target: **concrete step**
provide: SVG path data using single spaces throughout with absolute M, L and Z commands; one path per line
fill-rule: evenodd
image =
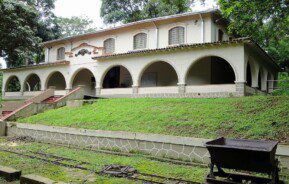
M 21 175 L 21 171 L 8 167 L 2 166 L 0 166 L 0 177 L 5 179 L 6 181 L 10 182 L 14 181 L 19 180 L 19 179 Z
M 56 101 L 58 99 L 62 97 L 63 96 L 52 96 L 42 101 L 42 103 L 52 103 Z
M 7 115 L 12 113 L 14 111 L 2 111 L 2 115 L 3 117 Z

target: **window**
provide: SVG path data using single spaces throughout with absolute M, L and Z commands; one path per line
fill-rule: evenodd
M 103 46 L 104 44 L 104 53 L 107 54 L 114 53 L 115 51 L 115 39 L 111 38 L 105 40 Z
M 61 60 L 65 59 L 65 49 L 66 48 L 62 47 L 58 49 L 57 52 L 57 60 Z
M 180 27 L 175 27 L 169 30 L 169 45 L 182 44 L 184 43 L 184 35 L 185 37 L 184 32 L 185 32 L 184 27 L 182 27 L 178 26 Z
M 140 33 L 136 35 L 135 34 L 134 39 L 133 46 L 134 50 L 139 49 L 143 49 L 147 47 L 147 34 L 145 33 Z

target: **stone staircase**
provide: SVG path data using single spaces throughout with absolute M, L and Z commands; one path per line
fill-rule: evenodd
M 42 103 L 47 103 L 45 104 L 53 103 L 59 99 L 63 97 L 64 96 L 52 96 L 42 101 Z
M 2 121 L 11 119 L 13 118 L 10 117 L 15 116 L 13 119 L 16 119 L 16 117 L 25 117 L 33 115 L 48 109 L 51 109 L 60 107 L 66 105 L 66 102 L 69 100 L 83 99 L 84 95 L 83 94 L 83 88 L 79 87 L 64 95 L 55 95 L 55 91 L 53 88 L 45 91 L 35 96 L 24 101 L 12 101 L 2 102 L 2 107 L 0 115 L 0 121 Z

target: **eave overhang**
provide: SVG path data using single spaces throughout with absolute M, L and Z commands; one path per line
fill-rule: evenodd
M 162 52 L 171 51 L 188 49 L 193 48 L 204 48 L 208 46 L 218 46 L 232 44 L 236 44 L 241 43 L 250 42 L 250 39 L 248 38 L 238 38 L 240 39 L 229 40 L 231 41 L 213 42 L 202 43 L 188 44 L 182 44 L 174 46 L 170 46 L 162 48 L 152 49 L 147 49 L 132 51 L 127 52 L 123 53 L 119 53 L 103 55 L 94 57 L 91 59 L 102 61 L 100 60 L 104 60 L 114 58 L 124 57 L 129 56 L 133 56 L 142 54 L 146 54 Z
M 250 38 L 248 37 L 242 37 L 244 38 L 239 38 L 231 40 L 218 42 L 197 43 L 195 44 L 183 44 L 175 46 L 171 46 L 163 48 L 152 49 L 148 49 L 132 51 L 121 53 L 110 54 L 93 57 L 92 59 L 100 61 L 106 61 L 112 59 L 126 57 L 136 56 L 145 54 L 158 53 L 173 51 L 183 50 L 197 48 L 207 48 L 211 46 L 217 47 L 220 46 L 233 45 L 240 44 L 244 44 L 248 45 L 256 50 L 261 56 L 266 58 L 272 65 L 277 71 L 282 71 L 282 70 L 270 55 L 268 55 L 266 51 L 262 49 L 259 45 Z
M 57 62 L 45 63 L 41 64 L 31 65 L 27 65 L 16 67 L 3 69 L 1 70 L 0 71 L 5 72 L 10 71 L 8 72 L 12 71 L 25 70 L 29 69 L 38 68 L 51 67 L 56 66 L 69 65 L 70 62 L 68 61 L 59 61 Z
M 149 25 L 154 26 L 158 23 L 169 20 L 177 20 L 183 18 L 195 16 L 199 16 L 199 14 L 205 15 L 216 14 L 221 14 L 220 10 L 216 9 L 210 9 L 206 10 L 191 12 L 166 16 L 154 18 L 142 20 L 121 25 L 115 27 L 103 29 L 92 32 L 74 36 L 48 41 L 43 43 L 45 47 L 50 47 L 59 44 L 68 43 L 81 40 L 92 38 L 98 35 L 103 34 L 111 34 L 108 32 L 115 31 L 119 31 L 123 29 L 126 29 L 134 27 L 138 27 L 144 25 Z

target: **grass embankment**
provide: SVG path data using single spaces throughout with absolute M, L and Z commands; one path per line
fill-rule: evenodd
M 273 139 L 289 143 L 289 96 L 252 96 L 254 97 L 232 98 L 204 99 L 112 99 L 98 100 L 96 103 L 78 108 L 71 108 L 65 107 L 54 110 L 50 110 L 40 114 L 19 120 L 19 122 L 50 125 L 91 129 L 123 131 L 151 133 L 208 138 L 214 138 L 222 136 L 234 138 Z
M 140 172 L 148 174 L 155 174 L 161 176 L 178 178 L 198 182 L 204 182 L 204 176 L 209 170 L 206 168 L 195 166 L 185 166 L 151 160 L 140 155 L 131 156 L 131 157 L 100 153 L 93 151 L 76 149 L 50 145 L 41 143 L 31 142 L 15 142 L 7 141 L 1 137 L 0 142 L 0 150 L 3 149 L 25 154 L 38 156 L 35 152 L 42 153 L 75 160 L 74 164 L 90 169 L 96 172 L 98 172 L 107 165 L 115 164 L 132 166 Z M 22 170 L 22 174 L 37 174 L 51 179 L 56 181 L 60 181 L 77 184 L 84 183 L 88 184 L 97 183 L 137 183 L 137 182 L 122 178 L 117 178 L 96 174 L 90 171 L 86 171 L 65 167 L 35 159 L 0 151 L 0 165 L 7 166 Z M 68 160 L 59 160 L 64 163 L 70 163 Z M 83 162 L 88 163 L 90 164 L 83 164 Z

